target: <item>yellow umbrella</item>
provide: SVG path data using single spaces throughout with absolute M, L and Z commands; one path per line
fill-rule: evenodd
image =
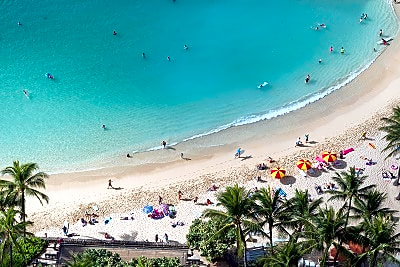
M 297 164 L 296 164 L 299 169 L 302 170 L 306 171 L 312 168 L 312 164 L 309 160 L 305 159 L 302 159 L 298 161 Z
M 287 171 L 279 167 L 277 168 L 272 168 L 270 172 L 272 177 L 274 178 L 278 178 L 279 179 L 284 177 L 286 172 Z
M 322 155 L 323 160 L 327 162 L 332 162 L 336 161 L 337 157 L 336 154 L 329 152 L 323 152 Z

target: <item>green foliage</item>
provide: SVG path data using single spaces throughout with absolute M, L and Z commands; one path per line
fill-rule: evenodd
M 88 249 L 81 253 L 74 256 L 72 261 L 68 263 L 68 266 L 73 267 L 126 267 L 130 266 L 135 267 L 177 267 L 181 266 L 178 258 L 165 258 L 167 257 L 150 259 L 151 258 L 140 257 L 137 259 L 133 259 L 128 262 L 123 261 L 118 253 L 113 253 L 104 249 Z
M 202 255 L 206 257 L 209 260 L 214 261 L 220 258 L 222 258 L 226 251 L 234 244 L 236 240 L 236 236 L 234 228 L 227 229 L 224 233 L 219 233 L 217 232 L 225 226 L 224 220 L 218 219 L 211 219 L 207 221 L 196 219 L 190 227 L 189 232 L 187 236 L 187 242 L 190 247 L 194 249 L 200 250 Z
M 24 239 L 22 238 L 18 239 L 18 246 L 21 250 L 22 251 L 13 250 L 13 265 L 16 266 L 24 266 L 26 265 L 41 254 L 46 245 L 46 242 L 40 238 L 36 237 L 31 237 Z M 3 261 L 0 266 L 8 266 L 10 265 L 9 261 L 10 261 L 9 257 L 7 256 Z

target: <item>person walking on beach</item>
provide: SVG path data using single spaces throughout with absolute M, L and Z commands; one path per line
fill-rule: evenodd
M 184 155 L 182 151 L 180 154 L 180 157 L 182 160 Z
M 236 157 L 240 158 L 242 153 L 241 148 L 238 148 L 236 153 L 235 156 L 238 156 Z
M 307 134 L 309 133 L 305 134 L 305 142 L 308 143 L 309 138 L 309 134 Z
M 168 243 L 168 236 L 166 232 L 164 235 L 165 242 Z
M 158 201 L 160 206 L 161 205 L 163 200 L 161 196 L 158 196 Z
M 183 193 L 179 190 L 178 193 L 178 200 L 180 201 L 182 197 Z
M 165 140 L 163 140 L 162 143 L 163 148 L 165 149 L 166 148 L 166 144 L 167 144 Z
M 106 189 L 111 189 L 109 188 L 113 189 L 114 187 L 112 185 L 112 181 L 110 178 L 108 181 L 108 188 Z
M 366 139 L 366 135 L 367 133 L 366 132 L 362 132 L 361 135 L 361 139 L 364 140 Z

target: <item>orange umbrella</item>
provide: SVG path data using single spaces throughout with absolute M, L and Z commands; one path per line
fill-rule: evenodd
M 336 161 L 337 157 L 336 154 L 329 152 L 323 152 L 322 155 L 323 160 L 325 160 L 327 162 L 332 162 Z
M 287 171 L 279 167 L 277 168 L 272 168 L 270 172 L 272 177 L 274 178 L 278 178 L 279 179 L 284 177 L 286 172 Z
M 302 170 L 306 171 L 312 168 L 312 164 L 309 160 L 303 159 L 300 160 L 296 163 L 298 164 L 296 164 L 299 169 Z

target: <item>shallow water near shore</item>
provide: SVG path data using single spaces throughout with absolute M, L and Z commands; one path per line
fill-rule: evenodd
M 343 1 L 336 3 L 329 1 L 303 1 L 267 2 L 251 0 L 244 5 L 241 1 L 172 1 L 122 1 L 116 6 L 107 1 L 57 1 L 26 1 L 22 4 L 11 1 L 2 2 L 1 29 L 2 86 L 0 103 L 3 108 L 0 117 L 2 142 L 1 165 L 8 165 L 15 159 L 38 162 L 42 168 L 52 171 L 68 170 L 90 166 L 101 167 L 104 160 L 128 153 L 158 148 L 161 140 L 176 143 L 233 126 L 270 118 L 302 106 L 323 96 L 351 79 L 379 54 L 383 47 L 377 44 L 379 29 L 383 29 L 385 38 L 397 34 L 398 24 L 389 4 L 384 1 Z M 359 19 L 362 13 L 367 13 L 369 17 L 360 24 Z M 218 140 L 209 146 L 224 145 L 225 140 Z M 48 71 L 54 75 L 53 80 L 43 77 Z M 312 80 L 306 85 L 303 80 L 308 73 Z M 264 81 L 270 84 L 260 89 L 256 87 Z M 320 23 L 327 24 L 326 28 L 314 29 Z M 344 54 L 339 53 L 342 46 L 346 49 Z M 29 98 L 22 93 L 27 89 Z M 330 45 L 335 49 L 329 53 Z M 100 128 L 104 123 L 106 130 Z

